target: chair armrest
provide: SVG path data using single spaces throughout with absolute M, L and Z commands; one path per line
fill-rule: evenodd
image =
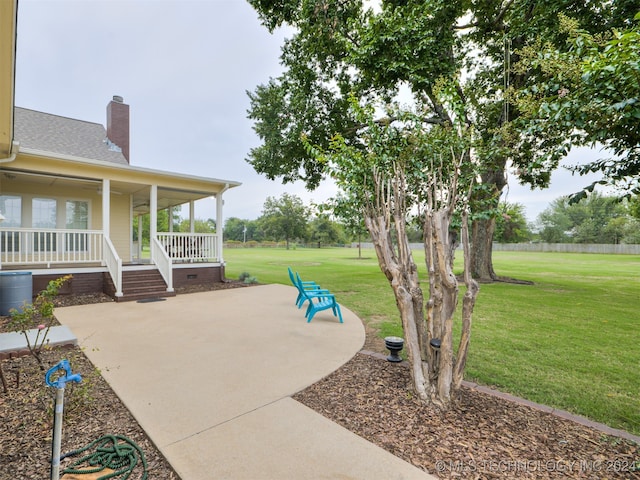
M 305 291 L 306 295 L 314 298 L 323 297 L 321 298 L 328 297 L 334 297 L 333 293 L 332 295 L 329 290 L 323 289 L 325 290 L 319 290 Z

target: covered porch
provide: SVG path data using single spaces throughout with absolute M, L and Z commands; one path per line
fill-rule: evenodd
M 0 167 L 0 269 L 30 271 L 35 276 L 49 277 L 60 273 L 106 275 L 109 285 L 105 290 L 117 299 L 127 294 L 126 271 L 155 269 L 162 278 L 166 294 L 174 291 L 175 269 L 223 269 L 224 259 L 222 248 L 223 192 L 239 183 L 98 162 L 85 163 L 82 173 L 95 173 L 80 176 L 72 161 L 56 162 L 59 173 L 50 173 L 54 168 L 44 168 L 48 158 L 36 158 L 44 167 L 34 171 L 32 158 L 28 169 L 21 169 L 19 160 Z M 205 217 L 216 221 L 208 232 L 196 231 L 195 205 L 199 201 L 205 204 Z M 164 231 L 158 231 L 158 216 L 164 210 L 170 220 Z M 179 208 L 186 219 L 182 224 L 182 231 L 171 221 Z M 193 278 L 198 275 L 181 272 L 180 278 Z M 206 274 L 206 278 L 222 278 L 223 274 Z M 143 239 L 147 242 L 148 251 L 142 252 Z

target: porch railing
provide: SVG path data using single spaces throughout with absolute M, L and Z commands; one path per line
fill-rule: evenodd
M 162 232 L 157 234 L 158 241 L 169 257 L 172 261 L 187 262 L 208 262 L 219 261 L 220 256 L 219 253 L 218 238 L 215 234 L 193 233 Z
M 104 263 L 109 272 L 115 288 L 115 296 L 119 297 L 123 296 L 122 283 L 123 285 L 122 274 L 122 260 L 118 255 L 114 246 L 109 238 L 105 237 L 104 240 Z
M 103 254 L 103 231 L 63 229 L 0 228 L 0 265 L 21 264 L 58 264 L 91 263 L 102 262 Z
M 173 292 L 173 268 L 171 259 L 163 247 L 157 239 L 153 238 L 151 240 L 151 261 L 155 264 L 166 283 L 168 292 Z

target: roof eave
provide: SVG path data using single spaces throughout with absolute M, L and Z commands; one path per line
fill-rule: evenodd
M 122 172 L 137 173 L 149 175 L 154 175 L 167 178 L 177 178 L 187 181 L 216 183 L 223 186 L 228 185 L 228 188 L 234 188 L 243 184 L 240 182 L 214 178 L 197 176 L 141 167 L 132 166 L 127 164 L 119 164 L 106 161 L 92 159 L 50 152 L 29 148 L 21 147 L 19 153 L 32 156 L 63 161 L 68 163 L 90 165 L 107 170 Z

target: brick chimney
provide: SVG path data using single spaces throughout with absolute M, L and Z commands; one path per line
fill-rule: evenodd
M 129 106 L 123 102 L 123 97 L 114 95 L 112 100 L 107 106 L 107 139 L 120 148 L 124 157 L 129 163 L 129 149 L 130 145 L 129 132 L 130 128 L 129 113 Z

